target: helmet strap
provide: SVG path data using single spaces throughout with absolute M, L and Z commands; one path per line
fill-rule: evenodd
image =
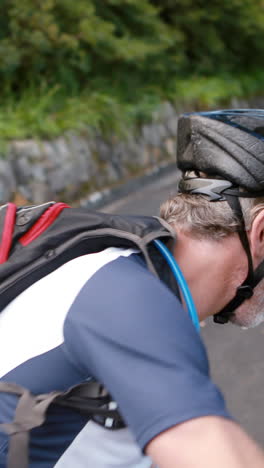
M 248 273 L 246 278 L 242 284 L 237 288 L 236 294 L 232 300 L 218 313 L 214 315 L 214 321 L 217 323 L 223 324 L 228 322 L 235 309 L 241 305 L 245 300 L 250 298 L 253 295 L 256 279 L 253 268 L 253 262 L 248 239 L 246 232 L 244 218 L 240 202 L 238 197 L 230 195 L 225 194 L 225 198 L 231 208 L 237 217 L 241 221 L 241 225 L 238 230 L 238 234 L 243 247 L 246 253 L 248 261 Z M 260 273 L 261 277 L 257 280 L 257 284 L 264 275 L 264 261 Z

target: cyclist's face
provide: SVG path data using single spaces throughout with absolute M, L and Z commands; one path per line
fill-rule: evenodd
M 234 316 L 231 321 L 240 326 L 248 328 L 257 326 L 264 321 L 264 278 L 254 290 L 254 294 L 251 299 L 244 302 L 236 311 Z M 255 270 L 264 258 L 264 210 L 261 210 L 255 218 L 248 234 L 254 268 Z
M 188 283 L 197 309 L 200 320 L 204 320 L 205 318 L 218 312 L 234 297 L 236 289 L 244 280 L 247 274 L 247 258 L 239 238 L 236 234 L 229 236 L 218 241 L 206 239 L 199 239 L 189 236 L 182 232 L 177 231 L 178 239 L 174 249 L 174 255 Z

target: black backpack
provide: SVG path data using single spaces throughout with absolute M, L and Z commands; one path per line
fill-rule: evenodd
M 121 216 L 92 211 L 84 208 L 72 208 L 64 203 L 49 202 L 41 205 L 22 207 L 9 203 L 0 208 L 0 312 L 20 293 L 34 283 L 66 262 L 78 256 L 101 251 L 110 246 L 138 249 L 142 254 L 150 271 L 157 275 L 162 275 L 162 279 L 179 296 L 177 285 L 164 260 L 154 245 L 153 240 L 161 238 L 165 243 L 175 238 L 175 234 L 168 224 L 157 217 L 137 216 Z M 29 430 L 44 424 L 47 408 L 52 404 L 56 404 L 74 409 L 103 425 L 111 420 L 113 430 L 125 426 L 117 409 L 109 409 L 111 397 L 99 382 L 89 381 L 73 387 L 64 392 L 54 392 L 43 395 L 32 395 L 27 389 L 12 383 L 0 382 L 0 391 L 16 394 L 19 398 L 13 422 L 1 424 L 0 428 L 10 435 L 8 462 L 7 468 L 28 468 L 28 452 Z

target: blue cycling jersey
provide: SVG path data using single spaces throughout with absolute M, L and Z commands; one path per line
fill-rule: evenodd
M 201 339 L 190 319 L 173 293 L 147 269 L 141 257 L 132 250 L 109 248 L 102 252 L 83 256 L 70 261 L 40 280 L 22 293 L 7 306 L 0 316 L 0 378 L 27 387 L 35 394 L 66 389 L 92 377 L 102 382 L 117 403 L 129 428 L 112 432 L 100 427 L 77 412 L 53 405 L 49 410 L 45 424 L 32 431 L 30 442 L 30 468 L 81 468 L 87 466 L 98 468 L 121 466 L 141 468 L 151 466 L 143 451 L 149 441 L 161 432 L 179 423 L 194 418 L 209 415 L 216 415 L 230 418 L 222 396 L 210 378 L 206 353 Z M 16 397 L 0 393 L 0 423 L 12 420 L 17 401 Z M 8 442 L 7 436 L 0 432 L 0 467 L 5 468 Z

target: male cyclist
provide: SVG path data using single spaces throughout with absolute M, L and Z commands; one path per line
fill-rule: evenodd
M 138 253 L 130 249 L 109 248 L 102 252 L 82 256 L 63 265 L 31 286 L 13 300 L 0 315 L 0 376 L 3 381 L 14 382 L 27 388 L 34 394 L 66 389 L 91 378 L 102 382 L 117 403 L 127 427 L 111 430 L 111 421 L 88 421 L 83 415 L 68 409 L 54 406 L 50 408 L 45 423 L 32 431 L 30 442 L 30 468 L 122 468 L 150 468 L 153 463 L 160 468 L 264 468 L 264 454 L 230 416 L 220 393 L 210 378 L 204 346 L 184 307 L 170 289 L 147 270 L 144 260 Z M 264 259 L 264 184 L 264 111 L 247 110 L 188 114 L 179 119 L 178 164 L 183 173 L 179 193 L 161 207 L 161 217 L 175 230 L 176 240 L 171 249 L 190 287 L 200 320 L 214 314 L 218 322 L 232 321 L 247 326 L 255 325 L 263 319 L 262 304 L 262 263 Z M 0 393 L 0 423 L 13 418 L 17 402 L 15 395 Z M 7 459 L 8 438 L 3 431 L 0 435 L 0 467 L 13 468 Z

